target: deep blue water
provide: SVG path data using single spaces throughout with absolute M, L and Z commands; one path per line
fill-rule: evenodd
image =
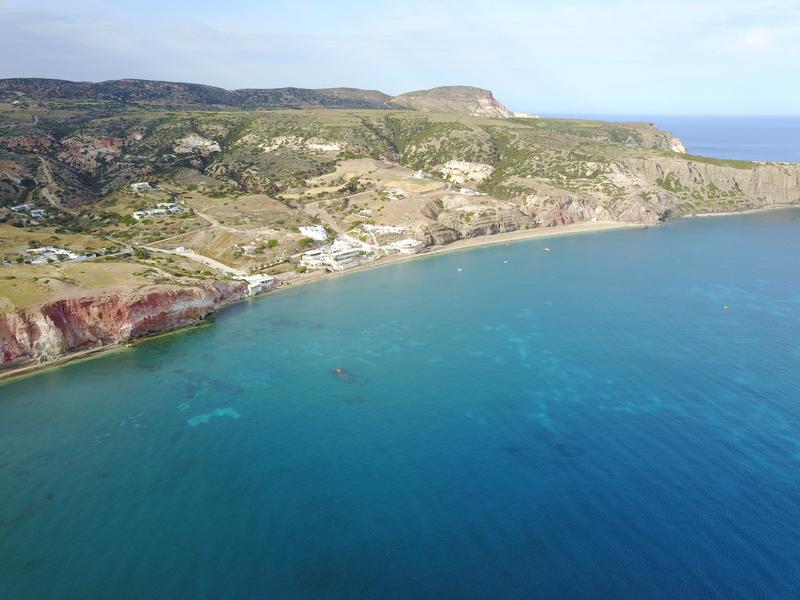
M 266 296 L 221 312 L 215 323 L 0 386 L 0 598 L 158 598 L 797 598 L 800 586 L 800 211 L 780 210 L 742 216 L 687 220 L 663 227 L 534 240 L 425 258 Z
M 730 159 L 787 162 L 800 163 L 800 116 L 777 117 L 769 116 L 690 116 L 591 115 L 582 117 L 614 121 L 641 121 L 654 123 L 661 129 L 670 131 L 681 139 L 691 154 Z

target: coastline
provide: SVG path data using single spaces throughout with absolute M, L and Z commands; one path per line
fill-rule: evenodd
M 789 208 L 800 208 L 800 204 L 779 204 L 777 205 L 773 205 L 737 211 L 716 212 L 710 213 L 696 213 L 684 215 L 680 218 L 702 218 L 713 217 L 732 216 L 756 213 Z
M 515 231 L 458 240 L 446 245 L 434 246 L 423 252 L 411 255 L 396 255 L 382 258 L 377 261 L 360 265 L 349 270 L 331 273 L 324 271 L 319 271 L 298 277 L 255 297 L 245 297 L 222 308 L 244 301 L 265 298 L 273 294 L 356 272 L 361 272 L 407 261 L 435 256 L 444 253 L 540 238 L 556 237 L 622 229 L 643 228 L 643 224 L 622 222 L 592 222 Z M 150 336 L 130 340 L 122 344 L 106 345 L 64 354 L 56 359 L 45 362 L 25 365 L 0 371 L 0 384 L 45 370 L 63 366 L 74 361 L 87 360 L 108 352 L 121 349 L 127 345 L 141 343 L 164 336 L 186 331 L 187 327 L 180 327 Z M 205 321 L 192 327 L 208 323 Z
M 514 231 L 463 239 L 445 245 L 433 246 L 422 252 L 410 255 L 399 254 L 381 258 L 377 261 L 363 264 L 348 270 L 335 272 L 319 271 L 285 282 L 281 285 L 257 297 L 265 297 L 278 292 L 349 274 L 378 268 L 407 261 L 426 258 L 445 253 L 541 238 L 557 237 L 614 230 L 644 228 L 648 226 L 638 223 L 603 221 Z

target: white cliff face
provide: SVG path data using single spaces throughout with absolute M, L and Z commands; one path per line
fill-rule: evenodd
M 175 153 L 182 154 L 187 154 L 191 153 L 205 155 L 221 151 L 221 147 L 217 142 L 193 133 L 176 141 L 173 149 Z
M 330 141 L 315 137 L 307 139 L 297 136 L 277 136 L 264 141 L 259 142 L 258 138 L 251 134 L 249 134 L 240 140 L 241 143 L 249 144 L 253 144 L 267 154 L 279 149 L 280 148 L 286 148 L 296 150 L 304 148 L 313 151 L 327 153 L 339 153 L 343 148 L 344 144 Z
M 687 154 L 687 150 L 681 140 L 675 136 L 671 136 L 670 143 L 670 147 L 671 151 L 678 153 Z
M 494 171 L 494 167 L 487 164 L 455 160 L 451 160 L 442 165 L 439 169 L 445 177 L 456 183 L 461 184 L 470 181 L 479 183 L 490 177 Z

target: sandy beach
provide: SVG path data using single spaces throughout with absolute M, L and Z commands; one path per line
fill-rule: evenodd
M 781 204 L 777 205 L 772 205 L 740 211 L 733 211 L 710 213 L 701 213 L 685 215 L 683 218 L 704 218 L 708 217 L 731 216 L 749 214 L 768 211 L 790 208 L 797 208 L 798 204 Z
M 646 226 L 638 223 L 604 222 L 592 222 L 537 229 L 523 230 L 459 240 L 447 245 L 435 246 L 417 254 L 409 255 L 401 254 L 383 257 L 373 262 L 363 264 L 345 271 L 334 272 L 318 271 L 300 275 L 267 292 L 260 297 L 275 293 L 284 290 L 332 278 L 366 270 L 373 269 L 410 260 L 421 259 L 449 252 L 540 238 L 545 238 L 589 233 L 619 229 L 641 228 Z

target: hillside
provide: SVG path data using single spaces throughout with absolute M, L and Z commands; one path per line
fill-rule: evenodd
M 27 272 L 31 247 L 55 245 L 72 251 L 143 266 L 144 280 L 171 284 L 250 271 L 289 275 L 300 269 L 301 252 L 327 243 L 307 237 L 300 228 L 323 224 L 327 237 L 353 241 L 380 250 L 401 239 L 414 239 L 428 246 L 484 235 L 576 223 L 617 222 L 654 224 L 673 216 L 741 210 L 800 201 L 800 166 L 729 161 L 687 155 L 679 140 L 649 124 L 547 119 L 513 118 L 488 92 L 474 88 L 442 88 L 402 95 L 387 105 L 381 93 L 344 89 L 311 91 L 338 102 L 381 103 L 382 109 L 324 108 L 255 110 L 160 106 L 158 102 L 217 103 L 230 100 L 225 90 L 184 84 L 82 84 L 5 80 L 3 90 L 26 88 L 26 94 L 0 104 L 0 256 L 19 265 L 13 277 L 38 290 Z M 241 103 L 299 103 L 299 90 L 238 90 Z M 18 284 L 0 283 L 0 303 L 15 307 L 27 297 L 7 289 Z M 191 249 L 191 257 L 170 256 L 176 247 Z M 121 98 L 118 86 L 134 91 Z M 130 186 L 142 181 L 144 193 Z
M 225 90 L 221 88 L 197 84 L 128 79 L 95 83 L 32 78 L 28 79 L 0 79 L 0 96 L 10 100 L 83 100 L 112 102 L 126 104 L 134 103 L 170 107 L 259 109 L 270 108 L 381 108 L 392 97 L 377 91 L 346 88 L 312 89 L 294 88 Z
M 507 118 L 513 116 L 512 112 L 495 99 L 491 91 L 467 86 L 444 86 L 431 89 L 406 93 L 391 99 L 386 103 L 393 108 L 405 108 L 425 112 L 456 113 L 467 114 L 473 116 L 480 116 L 500 118 Z
M 514 115 L 494 98 L 491 91 L 467 86 L 447 86 L 412 92 L 393 97 L 380 91 L 351 88 L 308 89 L 291 87 L 270 89 L 245 89 L 231 90 L 199 84 L 129 79 L 108 81 L 96 83 L 34 78 L 0 79 L 0 100 L 25 102 L 61 100 L 103 102 L 124 105 L 188 109 L 285 109 L 330 108 L 412 110 L 426 112 L 443 112 L 479 116 L 506 118 Z

